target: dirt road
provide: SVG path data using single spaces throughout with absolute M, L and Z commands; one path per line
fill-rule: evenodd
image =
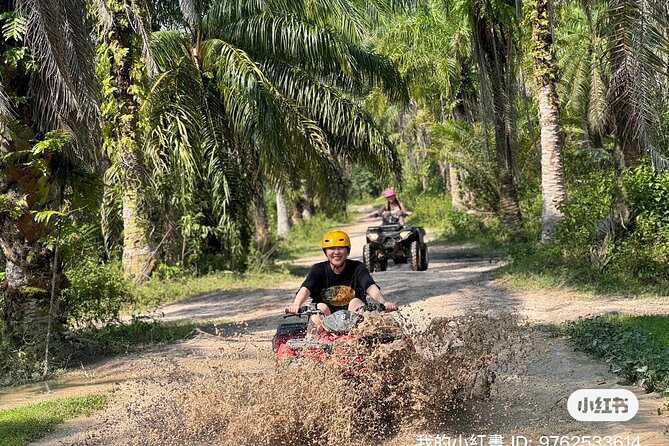
M 665 414 L 665 402 L 656 395 L 644 394 L 641 388 L 625 387 L 636 394 L 640 402 L 639 412 L 632 421 L 616 423 L 583 423 L 571 418 L 566 409 L 567 397 L 578 388 L 621 388 L 616 377 L 607 371 L 607 365 L 574 351 L 567 341 L 541 328 L 546 325 L 612 311 L 631 314 L 669 313 L 669 302 L 610 297 L 592 300 L 565 290 L 546 292 L 510 292 L 502 281 L 491 279 L 491 273 L 501 266 L 497 260 L 489 258 L 464 258 L 462 246 L 452 247 L 429 245 L 430 265 L 426 272 L 412 272 L 406 265 L 390 266 L 388 271 L 373 274 L 388 299 L 399 302 L 403 313 L 420 326 L 437 317 L 463 315 L 467 313 L 489 314 L 514 313 L 525 319 L 532 328 L 524 346 L 522 358 L 498 376 L 490 399 L 453 412 L 450 423 L 429 431 L 417 431 L 409 425 L 382 442 L 386 446 L 426 446 L 439 443 L 427 440 L 433 436 L 450 437 L 480 435 L 503 437 L 487 437 L 483 444 L 511 445 L 510 435 L 523 436 L 536 446 L 541 435 L 573 436 L 568 444 L 581 444 L 575 436 L 622 436 L 617 446 L 630 445 L 638 435 L 640 446 L 669 445 L 669 419 Z M 146 412 L 174 402 L 174 396 L 165 397 L 173 386 L 198 388 L 224 360 L 227 368 L 233 356 L 234 367 L 246 373 L 271 370 L 273 366 L 270 340 L 283 308 L 288 305 L 300 282 L 267 285 L 262 289 L 204 296 L 162 308 L 165 320 L 214 320 L 224 318 L 233 322 L 204 329 L 187 341 L 121 357 L 111 358 L 81 370 L 67 373 L 64 386 L 45 395 L 38 394 L 36 388 L 18 389 L 9 394 L 0 394 L 0 407 L 14 406 L 47 398 L 105 390 L 111 391 L 112 402 L 108 408 L 90 418 L 70 421 L 36 445 L 162 444 L 152 440 L 162 423 L 172 423 L 161 416 L 149 417 L 152 432 L 143 432 L 135 417 L 138 411 Z M 366 222 L 346 228 L 353 240 L 352 256 L 360 258 Z M 306 268 L 320 258 L 297 261 Z M 161 407 L 160 414 L 170 412 L 169 408 Z

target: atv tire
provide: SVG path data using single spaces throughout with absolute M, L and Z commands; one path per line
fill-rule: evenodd
M 384 258 L 384 259 L 380 260 L 379 259 L 377 263 L 378 267 L 377 271 L 386 271 L 387 269 L 388 264 L 388 260 Z
M 370 273 L 374 272 L 375 262 L 372 261 L 372 252 L 371 245 L 368 243 L 364 245 L 363 250 L 362 258 L 365 266 L 367 268 Z
M 423 243 L 420 248 L 420 256 L 421 260 L 420 267 L 420 271 L 424 271 L 427 270 L 428 266 L 428 257 L 427 244 Z
M 412 241 L 410 247 L 410 255 L 411 267 L 413 271 L 420 271 L 423 263 L 422 259 L 420 246 L 418 241 Z

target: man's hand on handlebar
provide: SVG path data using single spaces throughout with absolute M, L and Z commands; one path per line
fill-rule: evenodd
M 396 311 L 398 308 L 396 304 L 392 302 L 384 302 L 384 304 L 383 304 L 387 312 L 388 311 Z
M 299 314 L 302 306 L 294 304 L 287 309 L 287 313 L 288 312 L 292 314 Z

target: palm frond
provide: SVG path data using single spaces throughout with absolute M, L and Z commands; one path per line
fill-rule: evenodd
M 355 76 L 355 66 L 346 41 L 330 29 L 320 27 L 300 20 L 291 16 L 279 16 L 267 14 L 259 14 L 222 26 L 215 30 L 208 30 L 208 35 L 212 37 L 218 37 L 250 53 L 257 54 L 271 54 L 277 58 L 293 61 L 324 71 L 339 70 L 351 76 Z
M 32 85 L 38 119 L 41 129 L 60 127 L 70 130 L 73 134 L 76 142 L 72 156 L 81 159 L 90 160 L 96 157 L 96 149 L 90 138 L 97 139 L 96 131 L 100 117 L 98 90 L 95 79 L 93 66 L 94 56 L 90 32 L 92 28 L 80 3 L 72 0 L 51 1 L 39 0 L 17 0 L 16 5 L 18 13 L 27 18 L 28 22 L 25 40 L 41 67 Z
M 630 0 L 615 0 L 610 3 L 609 13 L 611 26 L 609 30 L 611 42 L 610 50 L 612 73 L 611 78 L 610 103 L 616 119 L 616 132 L 622 144 L 626 155 L 638 157 L 647 152 L 657 161 L 656 165 L 661 166 L 666 165 L 656 145 L 658 135 L 655 130 L 660 128 L 659 104 L 655 101 L 660 98 L 656 57 L 653 53 L 657 50 L 657 41 L 665 42 L 653 29 L 657 26 L 657 22 L 661 17 L 650 2 L 638 2 Z
M 139 3 L 135 0 L 131 0 L 129 11 L 129 14 L 133 28 L 141 40 L 143 56 L 149 74 L 154 75 L 157 73 L 157 67 L 151 52 L 150 41 L 150 36 L 149 32 L 151 28 L 150 23 L 148 23 L 150 16 L 149 11 L 145 4 L 141 2 Z
M 215 0 L 207 10 L 202 20 L 202 29 L 208 35 L 215 35 L 216 30 L 220 27 L 268 10 L 276 2 L 268 2 L 265 0 Z M 281 8 L 280 1 L 278 7 Z
M 98 21 L 98 25 L 102 33 L 106 33 L 110 31 L 113 27 L 114 21 L 112 14 L 104 0 L 94 0 L 92 3 L 92 7 L 95 12 Z
M 298 107 L 276 89 L 258 66 L 244 51 L 221 40 L 209 39 L 203 46 L 205 68 L 215 73 L 220 92 L 232 94 L 226 108 L 232 112 L 231 123 L 241 129 L 240 135 L 257 137 L 257 131 L 266 131 L 264 137 L 271 147 L 281 147 L 281 137 L 289 137 L 301 141 L 303 145 L 322 153 L 327 153 L 327 143 L 322 132 Z M 247 113 L 259 113 L 252 122 L 244 121 Z M 287 129 L 281 125 L 291 124 Z M 252 130 L 249 126 L 256 126 Z M 284 121 L 291 120 L 290 124 Z
M 270 59 L 263 61 L 262 66 L 265 72 L 280 90 L 310 112 L 319 125 L 328 132 L 329 140 L 335 142 L 340 149 L 339 156 L 344 156 L 349 160 L 361 162 L 377 167 L 383 175 L 396 175 L 399 171 L 399 160 L 392 146 L 370 117 L 359 105 L 347 98 L 337 90 L 318 82 L 305 71 Z

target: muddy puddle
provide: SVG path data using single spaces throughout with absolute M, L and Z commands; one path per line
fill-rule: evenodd
M 58 398 L 63 398 L 71 396 L 79 396 L 83 394 L 100 394 L 111 389 L 121 381 L 129 379 L 130 375 L 119 375 L 104 377 L 91 377 L 82 372 L 82 376 L 76 376 L 68 375 L 64 378 L 46 381 L 0 390 L 0 410 L 23 406 L 31 404 L 35 404 Z
M 513 316 L 466 316 L 455 319 L 436 319 L 425 329 L 419 330 L 404 321 L 390 323 L 382 318 L 372 323 L 381 325 L 385 333 L 393 328 L 402 330 L 404 336 L 391 343 L 373 346 L 364 344 L 356 354 L 365 357 L 365 371 L 353 375 L 346 372 L 349 364 L 334 356 L 324 361 L 302 359 L 278 364 L 261 372 L 240 366 L 239 351 L 221 350 L 218 355 L 207 358 L 205 367 L 199 367 L 199 372 L 177 367 L 166 370 L 163 377 L 124 383 L 124 394 L 134 394 L 133 399 L 125 403 L 119 418 L 93 437 L 83 438 L 72 444 L 208 445 L 212 444 L 286 446 L 316 445 L 347 446 L 380 444 L 404 429 L 429 429 L 449 423 L 454 410 L 473 401 L 486 399 L 497 374 L 520 353 L 515 349 L 522 332 Z

